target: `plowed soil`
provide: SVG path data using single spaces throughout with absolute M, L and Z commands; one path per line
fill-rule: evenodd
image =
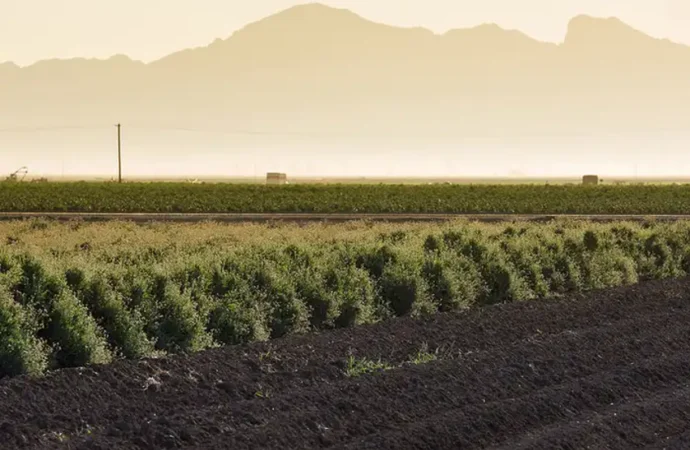
M 439 315 L 424 321 L 402 319 L 367 327 L 306 336 L 295 336 L 267 343 L 213 350 L 185 357 L 118 363 L 107 366 L 53 372 L 41 380 L 18 378 L 0 381 L 0 444 L 1 448 L 140 449 L 162 448 L 283 449 L 298 448 L 377 449 L 541 449 L 576 448 L 619 449 L 650 448 L 685 449 L 690 447 L 690 279 L 654 282 L 549 301 L 504 305 L 458 314 Z M 358 376 L 347 376 L 347 356 L 385 361 L 392 368 Z M 425 345 L 436 358 L 418 365 L 409 361 Z

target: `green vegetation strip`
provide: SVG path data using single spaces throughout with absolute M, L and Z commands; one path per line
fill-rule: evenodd
M 398 316 L 417 316 L 628 284 L 641 280 L 683 276 L 690 271 L 690 222 L 658 224 L 559 222 L 548 224 L 472 224 L 461 222 L 438 224 L 358 224 L 294 226 L 193 224 L 150 224 L 139 226 L 127 223 L 65 224 L 38 220 L 0 223 L 0 376 L 43 373 L 46 369 L 104 363 L 116 358 L 134 358 L 200 350 L 218 345 L 237 344 L 301 333 L 372 323 Z M 369 370 L 353 359 L 352 373 Z
M 0 183 L 0 212 L 45 212 L 184 213 L 401 213 L 492 214 L 690 214 L 690 185 L 638 185 L 616 186 L 544 185 L 301 185 L 277 186 L 222 184 L 146 183 L 5 183 Z
M 357 358 L 353 355 L 348 356 L 346 363 L 345 375 L 349 377 L 357 377 L 390 370 L 408 365 L 421 365 L 430 363 L 438 359 L 438 349 L 433 353 L 429 352 L 427 346 L 423 345 L 421 349 L 414 354 L 409 356 L 408 360 L 396 365 L 392 363 L 387 362 L 380 359 L 376 360 L 365 358 Z

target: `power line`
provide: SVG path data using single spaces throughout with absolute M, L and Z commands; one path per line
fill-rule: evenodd
M 228 129 L 220 130 L 173 126 L 152 126 L 128 125 L 129 129 L 146 131 L 169 132 L 175 131 L 201 134 L 258 136 L 315 137 L 337 137 L 344 138 L 373 136 L 378 138 L 383 133 L 367 133 L 360 130 L 353 132 L 305 131 L 276 131 L 241 129 Z M 561 133 L 539 133 L 519 134 L 514 136 L 508 135 L 489 136 L 475 135 L 460 136 L 464 139 L 502 139 L 541 138 L 545 139 L 603 137 L 620 137 L 658 133 L 677 132 L 690 132 L 690 130 L 682 128 L 669 128 L 665 129 L 614 132 L 596 131 L 579 133 L 575 132 Z M 93 130 L 106 129 L 106 126 L 64 126 L 32 127 L 21 126 L 17 127 L 0 128 L 1 133 L 29 133 L 49 131 L 78 130 Z M 416 133 L 416 137 L 423 138 L 425 134 L 429 134 L 429 137 L 440 137 L 446 133 L 439 133 Z M 396 132 L 390 135 L 403 136 Z

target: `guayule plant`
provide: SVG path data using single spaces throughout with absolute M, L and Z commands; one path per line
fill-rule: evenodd
M 24 221 L 0 223 L 0 242 L 12 242 L 0 248 L 0 376 L 41 373 L 47 368 L 100 364 L 115 358 L 137 358 L 164 353 L 193 352 L 217 345 L 233 345 L 313 331 L 356 326 L 402 316 L 420 316 L 506 302 L 523 301 L 572 292 L 685 275 L 690 269 L 690 223 L 600 224 L 581 222 L 486 224 L 459 222 L 439 224 L 399 224 L 283 225 L 155 224 L 139 226 L 125 223 L 69 224 Z M 309 196 L 322 195 L 320 189 L 306 190 Z

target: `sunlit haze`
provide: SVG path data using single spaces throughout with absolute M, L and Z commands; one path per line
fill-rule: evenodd
M 26 165 L 31 175 L 113 177 L 117 169 L 116 123 L 122 122 L 122 166 L 125 177 L 262 177 L 270 170 L 302 177 L 561 177 L 593 173 L 618 177 L 690 176 L 690 6 L 688 0 L 323 0 L 325 7 L 297 8 L 295 0 L 211 0 L 121 1 L 111 4 L 90 0 L 4 0 L 0 21 L 0 99 L 0 177 Z M 41 61 L 55 59 L 96 58 L 103 60 Z

